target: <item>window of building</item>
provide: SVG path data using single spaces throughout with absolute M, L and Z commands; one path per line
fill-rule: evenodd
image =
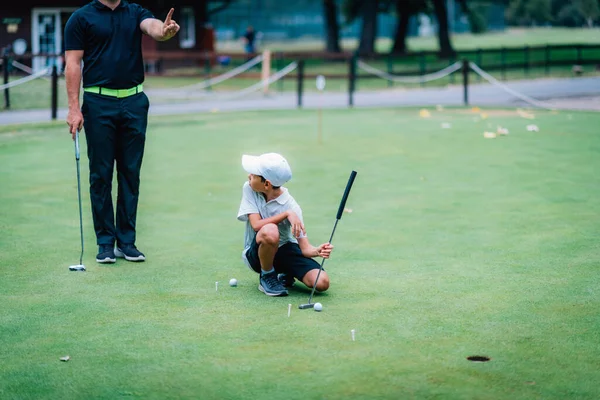
M 195 28 L 195 20 L 194 9 L 190 7 L 185 7 L 181 9 L 179 25 L 180 25 L 180 30 L 178 34 L 181 48 L 192 48 L 196 45 Z

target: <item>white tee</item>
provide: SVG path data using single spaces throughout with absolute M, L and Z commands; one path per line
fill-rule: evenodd
M 241 221 L 245 221 L 246 225 L 243 255 L 255 239 L 256 234 L 249 221 L 248 215 L 258 213 L 264 219 L 277 215 L 289 210 L 293 211 L 299 218 L 303 222 L 302 210 L 293 197 L 291 196 L 286 188 L 282 187 L 282 195 L 268 202 L 267 203 L 262 193 L 255 192 L 250 186 L 248 181 L 243 184 L 242 198 L 237 218 Z M 293 235 L 291 231 L 291 225 L 288 219 L 286 219 L 278 224 L 279 236 L 279 247 L 289 242 L 297 243 L 297 239 Z M 305 237 L 304 233 L 301 237 Z

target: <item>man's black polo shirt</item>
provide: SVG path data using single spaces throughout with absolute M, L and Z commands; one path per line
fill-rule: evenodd
M 94 0 L 73 13 L 66 24 L 65 31 L 65 50 L 83 50 L 83 87 L 98 86 L 114 89 L 126 89 L 136 86 L 144 81 L 144 70 L 141 47 L 141 38 L 143 33 L 140 29 L 140 23 L 147 18 L 154 18 L 151 13 L 139 5 L 122 0 L 117 8 L 113 10 L 96 0 Z

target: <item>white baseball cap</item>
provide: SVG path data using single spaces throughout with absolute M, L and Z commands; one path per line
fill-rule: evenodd
M 248 173 L 261 176 L 270 181 L 273 186 L 277 187 L 281 186 L 290 180 L 292 176 L 291 169 L 286 159 L 278 153 L 266 153 L 259 156 L 243 155 L 242 160 L 242 166 Z

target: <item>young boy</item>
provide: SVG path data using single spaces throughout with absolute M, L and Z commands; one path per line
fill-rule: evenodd
M 305 232 L 301 208 L 283 185 L 292 178 L 291 170 L 285 158 L 275 153 L 268 153 L 258 156 L 243 155 L 242 166 L 249 173 L 248 180 L 243 186 L 241 202 L 237 219 L 246 222 L 245 243 L 242 259 L 250 269 L 260 274 L 258 289 L 270 296 L 288 296 L 287 287 L 292 286 L 295 278 L 301 281 L 309 288 L 313 288 L 320 266 L 312 257 L 329 258 L 333 247 L 329 242 L 316 247 L 310 244 Z M 326 272 L 322 270 L 315 290 L 324 291 L 329 288 L 329 278 Z

